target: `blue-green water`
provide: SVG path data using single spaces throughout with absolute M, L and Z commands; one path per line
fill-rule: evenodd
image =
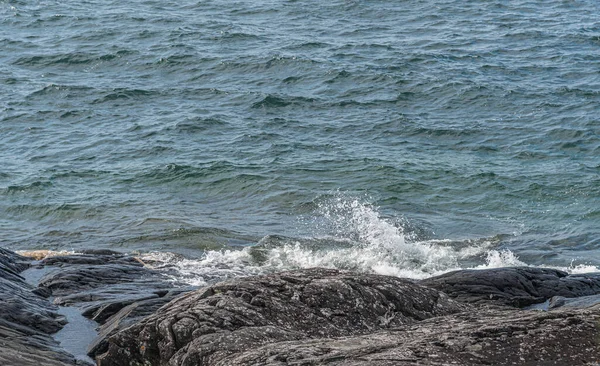
M 313 265 L 322 265 L 420 277 L 453 268 L 521 264 L 567 267 L 600 265 L 600 3 L 596 1 L 468 1 L 460 0 L 352 1 L 44 1 L 0 1 L 0 245 L 13 249 L 67 249 L 106 247 L 126 251 L 185 253 L 190 274 L 222 268 L 240 274 Z

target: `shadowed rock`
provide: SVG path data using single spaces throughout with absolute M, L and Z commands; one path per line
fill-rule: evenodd
M 108 351 L 108 339 L 119 331 L 128 327 L 136 323 L 142 319 L 150 315 L 182 293 L 191 291 L 193 288 L 185 288 L 173 289 L 161 297 L 153 298 L 134 302 L 127 306 L 123 307 L 120 311 L 106 319 L 99 328 L 98 337 L 92 341 L 88 348 L 88 355 L 93 358 L 102 353 Z
M 44 266 L 55 266 L 60 267 L 44 276 L 39 280 L 39 288 L 49 291 L 55 298 L 54 303 L 65 306 L 77 306 L 82 308 L 83 315 L 98 322 L 102 323 L 123 308 L 135 302 L 161 297 L 167 294 L 173 286 L 161 273 L 145 267 L 133 257 L 120 254 L 106 254 L 103 250 L 100 254 L 85 254 L 50 257 L 40 263 Z
M 575 275 L 569 275 L 565 272 L 553 269 L 521 267 L 481 270 L 462 270 L 451 272 L 435 277 L 419 281 L 420 284 L 440 290 L 458 301 L 472 303 L 484 303 L 524 307 L 537 303 L 541 303 L 554 296 L 561 296 L 569 298 L 592 295 L 600 293 L 600 273 L 595 273 Z
M 417 285 L 407 280 L 392 277 L 341 272 L 323 269 L 311 269 L 227 281 L 179 297 L 147 318 L 109 338 L 108 351 L 97 358 L 99 365 L 133 365 L 146 362 L 155 365 L 188 365 L 213 364 L 234 353 L 275 342 L 358 335 L 414 323 L 429 318 L 459 312 L 467 307 L 451 300 L 444 294 L 432 289 Z
M 64 327 L 65 319 L 56 312 L 57 307 L 48 302 L 45 298 L 37 294 L 34 288 L 26 282 L 19 274 L 23 270 L 29 267 L 29 260 L 4 249 L 0 249 L 0 365 L 31 366 L 47 365 L 52 366 L 72 365 L 76 362 L 73 357 L 60 349 L 58 343 L 54 341 L 50 335 Z
M 13 280 L 17 282 L 24 280 L 18 274 L 30 266 L 30 260 L 6 249 L 0 247 L 0 273 L 2 278 L 9 280 Z
M 90 357 L 95 357 L 98 353 L 105 352 L 108 346 L 107 337 L 149 315 L 182 293 L 196 289 L 192 287 L 173 287 L 175 284 L 159 272 L 146 267 L 134 257 L 106 250 L 98 251 L 85 250 L 82 254 L 48 257 L 39 264 L 47 268 L 56 267 L 56 269 L 43 276 L 39 282 L 39 288 L 56 296 L 53 303 L 64 306 L 73 306 L 79 308 L 83 316 L 95 321 L 100 324 L 98 336 L 90 342 L 87 352 Z

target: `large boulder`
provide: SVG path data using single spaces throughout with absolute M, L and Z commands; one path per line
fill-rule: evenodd
M 167 365 L 178 365 L 183 366 L 216 364 L 234 354 L 265 345 L 288 341 L 299 341 L 366 334 L 381 330 L 409 325 L 427 319 L 464 311 L 469 306 L 454 302 L 444 294 L 436 290 L 418 285 L 408 280 L 384 276 L 343 272 L 325 269 L 308 269 L 256 277 L 230 280 L 181 296 L 140 322 L 110 337 L 108 341 L 108 351 L 96 358 L 100 366 Z

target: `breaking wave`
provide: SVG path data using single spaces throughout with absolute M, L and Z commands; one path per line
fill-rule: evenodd
M 139 255 L 142 260 L 172 276 L 174 280 L 201 286 L 228 278 L 261 274 L 301 268 L 322 267 L 421 279 L 464 268 L 479 269 L 529 265 L 522 261 L 510 250 L 497 248 L 499 239 L 485 238 L 455 241 L 434 239 L 420 240 L 406 230 L 401 220 L 383 217 L 377 208 L 358 200 L 338 196 L 319 205 L 314 221 L 315 231 L 319 234 L 309 238 L 295 238 L 272 235 L 263 237 L 256 245 L 239 249 L 208 250 L 199 259 L 189 259 L 177 254 L 164 252 L 152 252 Z M 560 269 L 575 273 L 598 271 L 595 266 L 578 265 Z

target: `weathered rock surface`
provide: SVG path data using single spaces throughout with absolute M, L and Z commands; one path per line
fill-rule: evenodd
M 559 366 L 598 365 L 600 353 L 598 322 L 599 318 L 598 311 L 546 312 L 513 310 L 483 309 L 478 312 L 467 312 L 424 320 L 420 323 L 360 336 L 272 343 L 258 348 L 248 349 L 221 358 L 210 364 L 216 366 L 267 365 L 271 366 L 296 365 L 400 366 L 407 365 L 555 365 Z
M 600 362 L 600 306 L 593 306 L 586 310 L 565 308 L 548 312 L 515 309 L 504 305 L 521 306 L 545 300 L 556 293 L 573 294 L 593 292 L 596 275 L 572 276 L 554 270 L 514 268 L 463 274 L 468 286 L 457 291 L 457 285 L 448 287 L 458 300 L 479 302 L 475 307 L 451 301 L 444 294 L 402 279 L 321 269 L 301 270 L 265 276 L 228 281 L 184 295 L 165 306 L 149 317 L 109 338 L 108 350 L 97 358 L 99 365 L 131 366 L 144 364 L 178 366 L 205 365 L 449 365 L 591 365 Z M 456 278 L 456 273 L 421 282 L 428 284 L 448 283 L 447 278 Z M 510 296 L 517 296 L 516 302 L 510 301 Z
M 25 282 L 19 273 L 30 266 L 29 260 L 4 249 L 0 249 L 0 365 L 14 366 L 37 366 L 41 365 L 58 366 L 75 364 L 75 360 L 72 356 L 61 350 L 57 342 L 52 339 L 51 334 L 61 329 L 65 323 L 65 319 L 56 312 L 57 307 L 48 302 L 45 298 L 37 294 L 34 287 Z
M 133 257 L 109 250 L 87 250 L 75 255 L 63 255 L 55 253 L 50 257 L 35 262 L 0 247 L 0 366 L 88 364 L 84 350 L 74 356 L 66 352 L 53 338 L 53 334 L 60 330 L 68 319 L 58 313 L 58 306 L 73 306 L 79 309 L 83 315 L 102 325 L 109 320 L 106 326 L 101 326 L 98 338 L 92 341 L 93 336 L 86 333 L 93 348 L 92 357 L 96 350 L 106 350 L 106 337 L 148 315 L 183 292 L 192 288 L 177 288 L 161 274 L 148 268 Z M 121 312 L 125 307 L 133 310 Z M 37 288 L 30 283 L 40 283 Z M 27 276 L 27 280 L 20 274 L 27 269 L 23 274 Z M 75 352 L 66 345 L 70 352 Z
M 543 302 L 554 296 L 559 296 L 570 298 L 592 295 L 600 293 L 600 273 L 595 273 L 571 275 L 559 270 L 542 268 L 514 267 L 483 270 L 463 270 L 451 272 L 421 281 L 420 284 L 440 290 L 456 300 L 471 303 L 483 303 L 523 307 Z
M 90 343 L 87 353 L 93 358 L 99 353 L 106 351 L 108 345 L 106 341 L 107 337 L 149 315 L 180 294 L 195 289 L 190 287 L 174 287 L 174 283 L 166 279 L 163 274 L 146 267 L 134 257 L 111 251 L 85 250 L 82 254 L 50 257 L 41 261 L 40 266 L 59 267 L 42 277 L 39 282 L 39 288 L 43 291 L 47 291 L 54 297 L 54 303 L 63 306 L 74 306 L 80 309 L 84 316 L 100 324 L 98 337 Z
M 146 362 L 153 365 L 195 365 L 214 364 L 234 353 L 275 342 L 325 338 L 364 334 L 379 330 L 402 326 L 433 317 L 464 311 L 468 306 L 454 302 L 444 294 L 432 289 L 417 285 L 407 280 L 392 277 L 341 272 L 324 269 L 312 269 L 287 272 L 272 275 L 226 281 L 179 297 L 149 317 L 110 338 L 108 351 L 97 358 L 99 365 L 137 365 Z
M 163 275 L 151 269 L 145 267 L 133 257 L 121 254 L 86 254 L 50 257 L 41 262 L 42 266 L 55 266 L 60 268 L 48 273 L 39 280 L 39 288 L 55 296 L 54 303 L 65 306 L 76 306 L 82 308 L 83 315 L 98 322 L 102 323 L 122 309 L 134 302 L 163 297 L 173 288 L 173 283 L 167 281 Z
M 161 297 L 147 299 L 134 302 L 122 308 L 115 314 L 107 318 L 102 322 L 99 328 L 98 337 L 91 342 L 88 348 L 88 355 L 93 358 L 102 353 L 108 351 L 108 341 L 109 337 L 115 334 L 119 331 L 128 327 L 136 323 L 142 319 L 152 314 L 179 295 L 183 293 L 191 291 L 191 288 L 186 288 L 173 289 Z
M 592 295 L 574 298 L 568 298 L 561 296 L 555 296 L 551 298 L 548 302 L 548 309 L 568 308 L 583 309 L 593 307 L 600 304 L 600 294 L 596 295 Z
M 176 287 L 159 272 L 146 267 L 133 257 L 110 251 L 89 251 L 83 254 L 57 256 L 34 262 L 0 248 L 0 366 L 62 366 L 79 364 L 72 355 L 64 351 L 51 336 L 67 321 L 57 311 L 57 304 L 72 307 L 99 324 L 99 336 L 90 342 L 88 352 L 101 366 L 292 365 L 590 365 L 600 365 L 600 274 L 571 275 L 557 270 L 533 268 L 509 268 L 453 272 L 418 282 L 391 277 L 317 269 L 302 270 L 231 280 L 198 290 L 187 287 Z M 548 311 L 518 309 L 532 305 Z M 40 287 L 30 285 L 39 281 Z

